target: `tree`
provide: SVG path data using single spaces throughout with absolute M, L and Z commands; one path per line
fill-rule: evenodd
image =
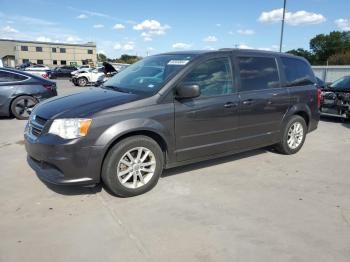
M 343 53 L 350 50 L 350 32 L 333 31 L 328 34 L 320 34 L 316 36 L 310 40 L 310 48 L 315 56 L 317 64 L 326 64 L 329 57 L 338 53 Z
M 106 55 L 102 53 L 98 53 L 97 56 L 97 61 L 99 62 L 103 62 L 107 61 L 108 57 L 107 59 Z
M 311 52 L 302 48 L 297 48 L 299 49 L 293 49 L 286 52 L 294 55 L 301 56 L 308 60 L 310 64 L 314 64 L 316 59 L 315 60 L 315 55 Z
M 350 51 L 349 51 L 342 53 L 338 53 L 333 55 L 328 58 L 328 61 L 330 65 L 349 65 L 350 63 Z
M 119 63 L 123 63 L 132 64 L 142 59 L 142 57 L 137 56 L 133 56 L 125 54 L 124 54 L 119 58 L 115 59 L 115 62 Z

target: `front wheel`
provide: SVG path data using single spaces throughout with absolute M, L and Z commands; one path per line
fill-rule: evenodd
M 280 152 L 288 155 L 297 153 L 300 150 L 304 143 L 307 131 L 307 126 L 305 120 L 301 116 L 295 115 L 290 118 L 290 119 L 285 126 L 284 130 L 283 131 L 281 141 L 280 143 L 276 145 L 276 149 Z
M 107 188 L 115 195 L 123 197 L 130 197 L 142 194 L 152 189 L 157 183 L 162 172 L 163 168 L 164 155 L 158 144 L 151 138 L 144 136 L 134 136 L 125 139 L 113 146 L 107 155 L 102 168 L 102 179 Z
M 82 77 L 78 79 L 78 85 L 81 87 L 85 87 L 86 86 L 88 82 L 86 78 L 84 77 Z

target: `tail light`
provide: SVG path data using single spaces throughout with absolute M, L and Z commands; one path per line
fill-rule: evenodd
M 43 78 L 48 78 L 48 74 L 46 73 L 45 73 L 41 75 Z
M 50 91 L 54 90 L 54 85 L 43 85 L 44 88 Z
M 319 109 L 321 106 L 321 89 L 319 88 L 317 88 L 317 103 Z

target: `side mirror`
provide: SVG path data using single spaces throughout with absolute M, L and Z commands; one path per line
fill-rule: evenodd
M 198 85 L 180 85 L 176 87 L 176 97 L 177 99 L 194 98 L 200 96 L 201 92 L 200 93 L 200 89 Z

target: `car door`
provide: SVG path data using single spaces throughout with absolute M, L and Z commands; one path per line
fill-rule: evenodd
M 9 109 L 9 104 L 11 100 L 16 92 L 18 83 L 27 79 L 29 78 L 15 73 L 14 73 L 3 70 L 0 69 L 0 112 L 7 114 Z
M 234 59 L 237 64 L 238 69 L 239 87 L 239 93 L 240 101 L 238 109 L 239 113 L 239 118 L 238 122 L 239 128 L 237 145 L 241 149 L 255 148 L 261 146 L 267 145 L 278 141 L 281 122 L 290 105 L 290 100 L 287 88 L 281 86 L 277 60 L 272 56 L 259 56 L 249 55 L 247 56 L 236 56 Z
M 229 57 L 215 57 L 199 63 L 180 81 L 180 85 L 198 85 L 201 91 L 201 96 L 191 99 L 175 99 L 175 126 L 176 148 L 176 155 L 177 161 L 182 161 L 217 154 L 228 151 L 234 150 L 235 146 L 234 142 L 238 119 L 237 111 L 238 99 L 233 78 L 231 61 Z

